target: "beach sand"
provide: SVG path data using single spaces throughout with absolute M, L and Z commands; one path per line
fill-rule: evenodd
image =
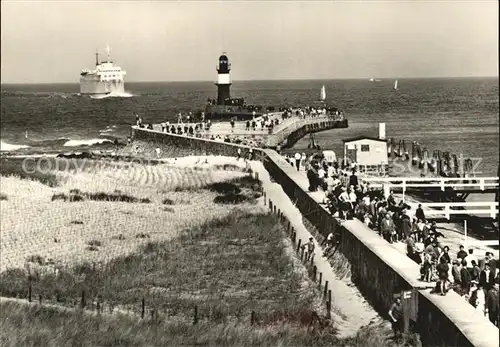
M 216 204 L 212 201 L 217 194 L 211 191 L 196 189 L 211 183 L 225 181 L 248 174 L 243 172 L 246 166 L 241 160 L 238 164 L 235 158 L 216 158 L 186 157 L 169 163 L 154 165 L 131 164 L 127 166 L 113 165 L 97 165 L 100 161 L 79 172 L 56 172 L 60 186 L 52 188 L 38 182 L 14 177 L 2 177 L 1 192 L 5 199 L 1 201 L 1 235 L 0 272 L 10 268 L 24 268 L 28 257 L 38 255 L 46 259 L 52 259 L 56 265 L 68 265 L 80 262 L 106 262 L 116 257 L 134 252 L 137 247 L 149 241 L 170 239 L 182 230 L 214 218 L 230 214 L 234 206 Z M 71 202 L 59 200 L 52 201 L 54 194 L 67 194 L 76 188 L 82 193 L 124 194 L 139 199 L 150 199 L 150 203 L 102 201 L 86 201 Z M 97 241 L 103 244 L 93 251 L 88 249 L 89 241 Z M 262 207 L 248 204 L 248 210 L 262 211 Z M 232 163 L 226 171 L 219 166 Z M 167 204 L 163 203 L 166 199 L 170 200 Z

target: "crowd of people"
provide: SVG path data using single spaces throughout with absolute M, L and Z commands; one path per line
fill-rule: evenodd
M 434 292 L 444 296 L 449 290 L 453 290 L 473 305 L 476 309 L 489 318 L 492 323 L 498 326 L 499 303 L 498 294 L 500 279 L 499 267 L 493 253 L 488 252 L 482 257 L 478 257 L 471 248 L 466 251 L 463 245 L 454 257 L 450 252 L 450 247 L 443 244 L 444 235 L 440 232 L 436 222 L 428 220 L 420 204 L 412 217 L 409 212 L 411 208 L 401 199 L 398 203 L 392 191 L 386 198 L 382 190 L 372 188 L 368 183 L 364 184 L 358 177 L 356 165 L 344 166 L 335 161 L 330 161 L 320 156 L 307 157 L 304 153 L 297 153 L 292 157 L 286 157 L 287 161 L 298 170 L 305 170 L 308 178 L 310 191 L 324 191 L 324 203 L 332 214 L 343 220 L 356 218 L 363 222 L 390 243 L 405 243 L 407 252 L 407 256 L 420 265 L 420 280 L 428 282 L 436 282 Z M 330 250 L 333 243 L 328 242 Z

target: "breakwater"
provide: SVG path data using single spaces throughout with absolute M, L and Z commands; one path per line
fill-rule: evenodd
M 340 236 L 340 250 L 347 258 L 351 264 L 352 280 L 367 299 L 382 316 L 386 317 L 394 295 L 402 292 L 409 293 L 412 312 L 408 312 L 409 322 L 415 332 L 419 333 L 425 346 L 460 346 L 499 347 L 498 329 L 455 293 L 451 292 L 444 297 L 430 294 L 429 284 L 418 280 L 419 274 L 419 266 L 408 258 L 403 256 L 394 248 L 361 222 L 354 220 L 341 223 L 328 212 L 307 190 L 307 179 L 273 150 L 253 148 L 254 158 L 261 160 L 272 178 L 281 185 L 286 193 L 303 215 L 317 230 L 323 237 L 332 231 Z M 158 147 L 179 146 L 194 154 L 208 154 L 236 156 L 239 147 L 244 155 L 248 155 L 250 147 L 215 141 L 158 132 L 134 127 L 132 131 L 134 140 L 145 142 Z M 300 128 L 290 132 L 290 137 L 306 133 L 307 128 Z M 327 130 L 320 127 L 316 131 Z

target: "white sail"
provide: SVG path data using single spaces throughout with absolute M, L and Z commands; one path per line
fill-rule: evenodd
M 398 88 L 398 80 L 396 80 L 394 86 L 394 90 L 397 90 Z
M 326 90 L 324 84 L 321 89 L 320 95 L 320 99 L 321 101 L 325 101 L 326 99 Z

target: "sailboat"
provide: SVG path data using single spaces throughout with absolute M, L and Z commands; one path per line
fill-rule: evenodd
M 326 90 L 324 84 L 321 89 L 320 96 L 320 101 L 324 102 L 326 99 Z
M 396 80 L 394 86 L 394 90 L 397 90 L 398 88 L 398 80 Z

